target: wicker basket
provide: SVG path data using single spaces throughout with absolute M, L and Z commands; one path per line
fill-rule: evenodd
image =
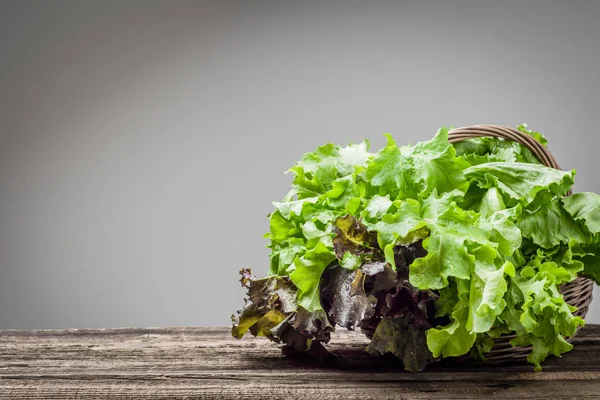
M 497 137 L 517 142 L 528 148 L 545 166 L 560 169 L 559 165 L 547 148 L 542 145 L 529 135 L 509 127 L 494 125 L 478 125 L 453 129 L 449 134 L 449 142 L 454 143 L 471 138 L 488 136 Z M 575 280 L 561 286 L 560 291 L 567 303 L 577 308 L 573 314 L 585 318 L 592 299 L 593 281 L 584 277 L 580 277 Z M 509 342 L 515 335 L 505 335 L 496 340 L 491 352 L 485 354 L 486 362 L 501 362 L 513 360 L 524 361 L 531 351 L 531 347 L 513 347 Z M 372 338 L 376 326 L 370 326 L 361 330 L 367 337 Z M 573 338 L 567 338 L 568 342 Z

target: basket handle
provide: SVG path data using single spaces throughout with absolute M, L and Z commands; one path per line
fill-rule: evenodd
M 517 142 L 529 149 L 540 161 L 545 166 L 557 169 L 561 169 L 557 161 L 547 148 L 540 143 L 531 136 L 516 129 L 507 126 L 495 125 L 476 125 L 458 128 L 450 130 L 448 139 L 450 143 L 455 143 L 467 139 L 479 137 L 496 137 Z M 568 195 L 572 194 L 572 190 L 569 190 Z

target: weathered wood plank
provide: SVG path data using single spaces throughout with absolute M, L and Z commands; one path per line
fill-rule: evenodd
M 86 398 L 95 399 L 176 398 L 198 399 L 221 398 L 263 398 L 267 399 L 288 398 L 338 399 L 397 398 L 515 398 L 539 399 L 556 398 L 600 398 L 600 326 L 591 325 L 584 328 L 574 340 L 575 349 L 560 359 L 552 358 L 545 363 L 543 372 L 535 374 L 527 363 L 496 365 L 448 362 L 433 365 L 423 373 L 406 373 L 398 362 L 384 357 L 372 357 L 362 351 L 368 340 L 358 333 L 341 331 L 336 334 L 328 348 L 340 357 L 336 366 L 327 368 L 316 365 L 311 359 L 283 357 L 277 346 L 267 340 L 249 337 L 239 340 L 231 338 L 227 328 L 166 328 L 42 331 L 0 331 L 0 399 L 65 399 Z

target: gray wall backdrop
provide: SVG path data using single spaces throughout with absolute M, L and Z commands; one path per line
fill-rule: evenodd
M 228 325 L 230 314 L 242 305 L 243 291 L 239 286 L 237 271 L 245 265 L 261 275 L 267 272 L 266 233 L 271 203 L 286 194 L 291 178 L 281 173 L 304 153 L 327 141 L 344 144 L 369 138 L 374 148 L 383 146 L 382 132 L 392 132 L 401 144 L 430 138 L 441 124 L 457 126 L 479 123 L 517 124 L 524 122 L 545 133 L 564 168 L 578 168 L 576 190 L 600 192 L 598 148 L 598 115 L 600 108 L 600 1 L 466 1 L 236 1 L 1 1 L 0 6 L 0 329 L 191 325 Z M 599 293 L 588 321 L 600 322 Z

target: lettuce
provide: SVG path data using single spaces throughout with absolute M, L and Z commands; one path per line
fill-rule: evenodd
M 600 196 L 589 192 L 566 196 L 574 182 L 575 170 L 561 171 L 543 166 L 523 145 L 496 138 L 469 139 L 453 145 L 448 142 L 448 128 L 441 128 L 430 141 L 399 147 L 390 134 L 383 149 L 371 154 L 368 141 L 343 147 L 327 144 L 306 155 L 288 171 L 293 174 L 292 189 L 282 201 L 273 203 L 269 229 L 270 267 L 268 278 L 254 279 L 248 270 L 242 270 L 242 284 L 249 289 L 247 304 L 233 318 L 233 336 L 240 338 L 247 331 L 284 344 L 284 348 L 313 352 L 322 358 L 324 344 L 336 325 L 349 329 L 364 328 L 373 330 L 373 339 L 367 350 L 373 354 L 391 353 L 402 359 L 407 370 L 419 370 L 438 358 L 472 354 L 483 358 L 493 345 L 492 339 L 504 334 L 514 334 L 513 346 L 533 346 L 528 359 L 538 369 L 549 354 L 559 356 L 573 347 L 567 341 L 584 322 L 564 300 L 558 287 L 583 275 L 600 282 Z M 518 128 L 546 146 L 544 136 L 522 125 Z

